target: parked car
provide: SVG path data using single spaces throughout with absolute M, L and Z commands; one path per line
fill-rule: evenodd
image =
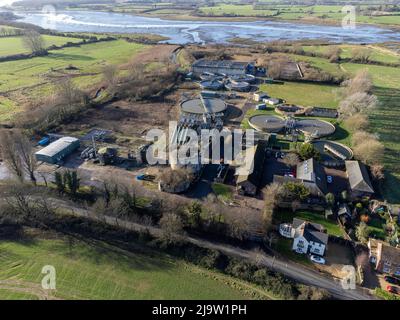
M 325 265 L 326 263 L 325 259 L 321 257 L 315 255 L 311 255 L 310 257 L 311 261 L 318 264 Z
M 400 289 L 396 287 L 392 286 L 387 286 L 386 290 L 391 293 L 393 294 L 400 295 Z
M 138 176 L 137 175 L 137 180 L 140 181 L 150 181 L 150 182 L 154 181 L 156 177 L 152 175 L 143 174 Z
M 327 176 L 327 180 L 328 184 L 332 184 L 333 182 L 333 177 L 331 176 Z
M 385 276 L 384 278 L 386 282 L 391 283 L 389 284 L 400 285 L 400 279 L 390 276 Z

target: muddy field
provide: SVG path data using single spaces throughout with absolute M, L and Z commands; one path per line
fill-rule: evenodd
M 165 97 L 162 101 L 148 102 L 138 102 L 126 100 L 116 101 L 101 107 L 88 110 L 85 114 L 76 121 L 65 128 L 65 132 L 74 135 L 82 135 L 94 128 L 99 128 L 112 131 L 112 136 L 116 144 L 132 148 L 137 147 L 144 142 L 143 137 L 148 130 L 156 128 L 164 129 L 168 127 L 168 122 L 178 119 L 177 93 L 176 91 Z

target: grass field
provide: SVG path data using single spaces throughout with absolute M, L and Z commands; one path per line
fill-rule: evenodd
M 43 266 L 48 265 L 54 266 L 56 270 L 56 290 L 49 297 L 65 299 L 211 299 L 249 299 L 254 292 L 266 299 L 268 294 L 263 295 L 261 290 L 227 276 L 174 260 L 168 256 L 139 247 L 135 253 L 124 251 L 99 242 L 87 244 L 76 240 L 72 242 L 60 238 L 52 239 L 29 240 L 25 242 L 5 241 L 0 241 L 0 299 L 35 299 L 42 298 L 45 294 L 41 288 L 41 281 L 44 276 L 41 272 Z
M 102 42 L 75 47 L 67 48 L 50 52 L 48 56 L 16 61 L 4 62 L 0 63 L 0 121 L 5 120 L 9 120 L 19 110 L 15 106 L 19 98 L 29 97 L 31 100 L 37 97 L 42 97 L 51 94 L 54 84 L 59 79 L 69 75 L 73 76 L 74 83 L 79 87 L 85 89 L 91 87 L 102 80 L 102 70 L 105 65 L 110 64 L 120 64 L 128 62 L 137 54 L 150 47 L 148 46 L 135 43 L 129 43 L 123 40 L 115 40 L 117 41 Z M 17 99 L 5 99 L 11 92 Z M 75 70 L 67 70 L 71 66 L 75 67 Z
M 252 5 L 245 5 L 225 4 L 221 4 L 216 6 L 210 7 L 201 7 L 200 10 L 203 14 L 210 15 L 220 16 L 227 15 L 254 16 L 270 16 L 276 14 L 276 10 L 255 10 Z
M 29 49 L 24 46 L 22 37 L 8 37 L 4 38 L 0 38 L 0 57 L 3 56 L 13 55 L 16 54 L 29 53 Z M 46 48 L 54 45 L 58 46 L 66 44 L 68 42 L 76 43 L 82 41 L 82 39 L 77 38 L 63 37 L 57 36 L 43 35 L 43 38 Z
M 250 17 L 261 16 L 272 17 L 284 20 L 314 20 L 320 23 L 337 23 L 341 22 L 345 15 L 342 11 L 343 6 L 347 4 L 339 5 L 313 5 L 307 6 L 297 5 L 277 4 L 276 2 L 270 3 L 267 1 L 259 1 L 264 5 L 256 8 L 251 5 L 229 4 L 219 4 L 212 6 L 201 7 L 200 12 L 205 15 L 222 16 L 231 15 L 246 16 Z M 363 23 L 389 25 L 399 25 L 400 23 L 399 15 L 389 14 L 382 16 L 370 16 L 368 12 L 366 11 L 367 7 L 366 5 L 360 5 L 356 17 L 358 23 Z
M 80 47 L 67 48 L 55 51 L 51 51 L 49 55 L 45 57 L 39 57 L 31 59 L 18 61 L 6 62 L 1 63 L 0 66 L 2 71 L 0 75 L 0 93 L 5 91 L 19 89 L 41 83 L 47 83 L 51 77 L 57 78 L 57 73 L 66 73 L 66 68 L 71 65 L 80 70 L 78 75 L 92 74 L 101 72 L 103 66 L 107 64 L 116 64 L 128 61 L 137 53 L 144 49 L 144 45 L 133 43 L 129 43 L 123 40 L 108 42 L 103 42 L 85 45 Z
M 359 69 L 367 69 L 373 78 L 375 87 L 374 92 L 378 97 L 380 102 L 378 108 L 370 112 L 370 121 L 371 125 L 369 131 L 376 134 L 384 144 L 386 148 L 383 162 L 387 170 L 386 175 L 386 179 L 383 188 L 385 198 L 391 203 L 400 204 L 400 190 L 398 186 L 400 183 L 400 168 L 399 164 L 400 152 L 400 137 L 397 133 L 400 129 L 400 73 L 398 68 L 370 65 L 363 65 L 347 63 L 342 65 L 343 69 L 351 74 L 355 74 Z
M 16 104 L 12 101 L 4 97 L 0 96 L 0 121 L 6 121 L 10 120 L 17 111 L 18 110 Z
M 354 50 L 361 49 L 370 51 L 370 60 L 373 61 L 388 63 L 400 63 L 400 54 L 396 52 L 389 50 L 379 46 L 371 45 L 366 46 L 352 45 L 344 44 L 346 45 L 337 45 L 341 49 L 341 53 L 340 57 L 345 59 L 352 58 Z M 327 53 L 331 45 L 323 45 L 325 46 L 318 45 L 303 46 L 304 51 L 316 53 L 323 54 Z
M 338 104 L 337 95 L 337 86 L 332 86 L 315 84 L 292 82 L 286 82 L 283 84 L 264 84 L 260 87 L 260 91 L 266 92 L 270 96 L 283 99 L 290 103 L 305 106 L 318 106 L 330 108 L 337 108 Z

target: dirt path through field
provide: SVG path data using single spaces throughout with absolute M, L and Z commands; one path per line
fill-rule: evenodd
M 54 297 L 50 290 L 46 290 L 42 288 L 40 284 L 33 283 L 19 280 L 0 280 L 0 290 L 6 290 L 18 293 L 28 294 L 36 297 L 40 300 L 55 300 L 58 299 Z

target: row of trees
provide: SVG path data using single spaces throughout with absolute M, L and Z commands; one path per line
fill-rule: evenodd
M 23 34 L 23 31 L 20 29 L 8 27 L 0 27 L 0 37 L 4 37 L 19 36 Z
M 372 78 L 366 70 L 361 70 L 356 74 L 354 78 L 343 83 L 343 99 L 339 106 L 339 111 L 347 128 L 352 128 L 353 134 L 351 140 L 354 153 L 356 157 L 371 167 L 371 171 L 374 177 L 378 180 L 383 179 L 383 167 L 381 163 L 385 149 L 384 145 L 379 141 L 377 136 L 366 131 L 369 126 L 368 113 L 376 109 L 378 105 L 378 98 L 372 94 L 373 88 Z
M 67 192 L 75 198 L 79 190 L 80 184 L 80 180 L 76 171 L 65 170 L 64 172 L 55 171 L 55 184 L 57 189 L 59 193 L 63 194 L 63 193 Z

